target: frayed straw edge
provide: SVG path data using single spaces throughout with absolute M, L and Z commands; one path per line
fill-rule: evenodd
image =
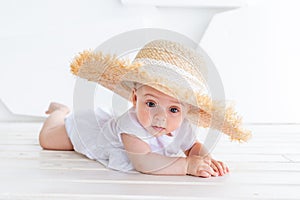
M 111 55 L 109 54 L 105 55 L 101 52 L 93 52 L 89 50 L 84 50 L 86 51 L 81 52 L 77 55 L 74 58 L 70 65 L 71 74 L 78 75 L 80 70 L 83 65 L 88 63 L 95 62 L 100 62 L 104 64 L 102 65 L 109 66 L 117 66 L 124 69 L 133 70 L 141 66 L 142 64 L 138 62 L 136 62 L 132 64 L 131 63 L 129 59 L 118 59 L 116 55 Z
M 234 108 L 234 104 L 232 103 L 226 105 L 221 102 L 213 102 L 209 96 L 205 95 L 198 95 L 197 98 L 198 106 L 201 108 L 206 108 L 206 110 L 200 109 L 200 123 L 199 125 L 205 128 L 211 127 L 215 129 L 219 130 L 230 137 L 231 141 L 245 142 L 249 140 L 252 136 L 250 131 L 242 128 L 242 117 L 238 115 Z

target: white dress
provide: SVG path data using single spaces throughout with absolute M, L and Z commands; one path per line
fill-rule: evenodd
M 133 107 L 119 117 L 115 118 L 99 108 L 95 110 L 76 112 L 69 115 L 65 118 L 65 124 L 67 132 L 76 152 L 83 154 L 89 158 L 100 162 L 107 167 L 113 169 L 123 171 L 135 171 L 124 149 L 120 134 L 125 133 L 132 134 L 149 144 L 152 152 L 167 156 L 182 156 L 184 151 L 189 149 L 195 142 L 197 138 L 196 135 L 195 127 L 190 124 L 188 120 L 184 120 L 181 126 L 170 134 L 173 136 L 163 135 L 159 137 L 154 137 L 145 130 L 137 120 L 135 109 Z

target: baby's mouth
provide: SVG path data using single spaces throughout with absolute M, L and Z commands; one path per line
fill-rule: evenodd
M 160 132 L 164 130 L 165 130 L 165 128 L 157 126 L 152 126 L 152 128 L 158 132 Z

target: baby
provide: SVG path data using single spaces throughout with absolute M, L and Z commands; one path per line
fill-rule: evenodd
M 212 101 L 209 101 L 208 97 L 195 94 L 189 87 L 193 85 L 197 89 L 203 89 L 201 76 L 197 76 L 198 71 L 186 71 L 194 68 L 186 68 L 191 62 L 183 63 L 178 53 L 188 51 L 187 58 L 197 64 L 197 54 L 179 44 L 170 41 L 158 40 L 149 43 L 139 52 L 134 62 L 129 66 L 125 66 L 126 63 L 113 58 L 108 59 L 101 54 L 85 52 L 75 59 L 71 66 L 72 72 L 80 77 L 97 82 L 131 101 L 133 105 L 128 111 L 116 118 L 108 114 L 101 109 L 81 111 L 71 113 L 67 106 L 52 102 L 46 112 L 49 116 L 42 127 L 39 138 L 40 144 L 44 149 L 57 150 L 74 150 L 90 158 L 100 162 L 109 168 L 122 171 L 136 170 L 142 173 L 160 175 L 189 175 L 201 177 L 221 176 L 229 172 L 227 165 L 212 158 L 205 148 L 197 139 L 195 121 L 203 127 L 208 127 L 212 117 L 211 109 L 218 112 L 218 107 L 213 107 Z M 224 126 L 216 126 L 234 139 L 241 140 L 247 140 L 250 133 L 239 128 L 240 121 L 236 120 L 230 110 L 225 117 L 223 115 Z M 106 71 L 95 75 L 95 68 L 103 68 L 104 63 L 112 63 L 105 67 Z M 188 80 L 189 85 L 179 81 L 181 76 L 186 76 L 183 80 Z M 190 96 L 196 96 L 196 104 Z M 189 81 L 194 81 L 191 85 Z

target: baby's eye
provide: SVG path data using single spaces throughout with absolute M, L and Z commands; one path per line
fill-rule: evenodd
M 146 102 L 146 105 L 149 107 L 155 107 L 157 105 L 153 102 Z
M 175 113 L 177 113 L 181 110 L 177 109 L 179 108 L 174 107 L 170 108 L 170 112 Z

